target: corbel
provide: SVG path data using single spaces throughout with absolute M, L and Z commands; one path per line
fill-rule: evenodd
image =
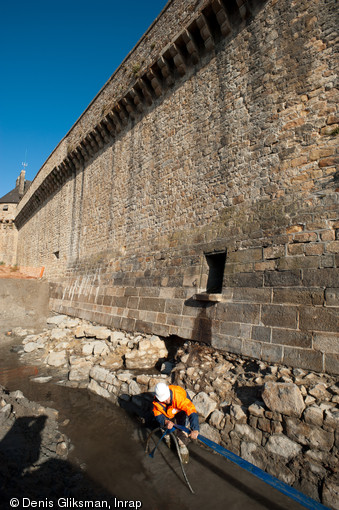
M 163 76 L 167 85 L 171 87 L 174 83 L 174 79 L 169 65 L 167 61 L 164 56 L 162 56 L 158 59 L 157 64 L 160 69 L 161 73 Z
M 200 32 L 201 36 L 204 41 L 204 44 L 207 50 L 210 51 L 214 49 L 214 42 L 213 38 L 212 33 L 209 27 L 208 22 L 206 18 L 202 12 L 197 19 L 196 22 Z
M 92 130 L 94 136 L 97 141 L 100 148 L 104 147 L 105 141 L 103 137 L 98 129 L 97 125 L 95 128 L 94 126 L 93 132 Z
M 136 106 L 132 100 L 127 97 L 127 94 L 121 101 L 121 102 L 127 111 L 129 115 L 134 118 L 136 117 Z
M 187 70 L 187 68 L 185 62 L 184 57 L 180 49 L 176 43 L 173 43 L 169 49 L 168 51 L 173 59 L 174 64 L 176 68 L 181 76 L 184 76 Z
M 133 86 L 129 93 L 134 103 L 134 104 L 139 112 L 142 113 L 144 108 L 143 107 L 143 103 L 142 105 L 143 100 L 140 94 L 135 88 Z
M 186 28 L 182 34 L 182 38 L 186 46 L 188 52 L 191 58 L 193 63 L 196 64 L 198 63 L 200 58 L 199 55 L 199 49 L 191 33 Z
M 163 91 L 161 83 L 159 79 L 156 75 L 153 69 L 149 69 L 146 75 L 151 84 L 152 87 L 157 97 L 159 97 L 162 95 Z
M 244 20 L 245 20 L 249 17 L 250 13 L 250 12 L 247 5 L 246 4 L 245 0 L 236 0 L 239 10 L 241 18 Z
M 128 116 L 125 109 L 121 104 L 120 102 L 115 105 L 114 109 L 118 115 L 121 120 L 123 125 L 127 125 L 128 121 Z
M 231 25 L 227 15 L 227 13 L 223 5 L 221 0 L 214 0 L 212 3 L 212 8 L 215 14 L 218 23 L 220 27 L 221 32 L 224 37 L 228 35 L 231 31 Z
M 150 88 L 144 79 L 142 77 L 138 79 L 138 84 L 141 90 L 147 104 L 150 105 L 151 105 L 153 101 L 151 89 Z

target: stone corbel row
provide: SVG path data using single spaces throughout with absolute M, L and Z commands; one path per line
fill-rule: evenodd
M 227 37 L 233 30 L 228 8 L 231 2 L 233 9 L 238 9 L 239 18 L 244 21 L 251 15 L 247 0 L 206 0 L 201 11 L 197 15 L 172 43 L 163 49 L 161 56 L 137 79 L 131 89 L 116 103 L 112 109 L 76 147 L 70 151 L 62 164 L 52 170 L 21 211 L 15 221 L 18 225 L 27 219 L 49 194 L 53 193 L 60 184 L 73 172 L 80 168 L 91 158 L 114 138 L 128 124 L 129 118 L 134 119 L 148 107 L 169 88 L 173 86 L 177 78 L 184 76 L 192 65 L 198 65 L 204 53 L 213 51 L 217 40 L 221 37 Z M 256 0 L 261 4 L 267 0 Z
M 229 0 L 206 0 L 202 10 L 190 24 L 190 25 L 181 32 L 174 42 L 168 45 L 157 60 L 141 77 L 137 78 L 132 88 L 116 103 L 112 109 L 88 135 L 80 142 L 79 146 L 70 153 L 69 157 L 77 169 L 80 166 L 108 143 L 128 124 L 129 118 L 135 119 L 139 115 L 169 88 L 175 84 L 176 75 L 184 76 L 191 64 L 198 64 L 203 53 L 207 51 L 213 51 L 217 37 L 213 26 L 218 25 L 221 36 L 226 38 L 233 30 L 226 6 Z M 241 19 L 246 20 L 251 14 L 246 0 L 233 0 L 233 4 L 237 5 Z M 211 17 L 215 18 L 216 23 L 211 23 Z

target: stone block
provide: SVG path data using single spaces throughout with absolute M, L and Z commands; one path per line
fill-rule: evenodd
M 252 273 L 239 273 L 231 275 L 224 276 L 223 283 L 223 287 L 248 287 L 259 288 L 263 287 L 263 273 L 257 273 L 250 272 Z
M 249 324 L 243 324 L 236 322 L 230 322 L 220 321 L 219 326 L 219 331 L 222 335 L 226 335 L 244 338 L 250 338 L 251 330 L 251 325 Z
M 252 289 L 254 288 L 246 288 L 243 287 L 239 288 L 234 288 L 233 293 L 233 297 L 234 301 L 248 301 L 254 303 L 270 303 L 271 299 L 271 289 L 258 288 Z
M 291 270 L 289 271 L 266 271 L 264 274 L 264 283 L 265 287 L 283 287 L 300 286 L 302 281 L 301 270 Z
M 333 288 L 339 288 L 339 268 L 324 268 L 322 269 L 307 269 L 303 270 L 303 274 L 302 285 L 306 287 L 315 287 L 326 288 L 324 287 Z
M 283 359 L 284 349 L 282 346 L 278 345 L 272 345 L 264 343 L 262 344 L 261 359 L 262 359 L 270 363 L 281 363 Z
M 216 319 L 220 319 L 222 321 L 255 324 L 259 324 L 260 306 L 255 304 L 239 303 L 218 303 L 218 306 L 216 310 Z
M 330 353 L 339 355 L 339 333 L 313 333 L 313 347 L 314 349 L 327 354 Z
M 315 289 L 293 288 L 275 288 L 273 291 L 273 303 L 290 304 L 317 305 L 324 305 L 324 291 L 321 289 Z
M 234 429 L 235 433 L 243 440 L 254 443 L 254 444 L 261 445 L 262 436 L 262 432 L 253 428 L 246 424 L 238 423 L 236 423 Z
M 298 347 L 312 348 L 312 334 L 305 332 L 284 329 L 272 328 L 272 344 L 290 345 Z
M 278 259 L 283 256 L 284 256 L 285 252 L 285 246 L 271 246 L 263 249 L 263 255 L 264 259 Z
M 315 425 L 319 427 L 322 427 L 324 420 L 324 414 L 323 410 L 318 406 L 314 405 L 305 409 L 304 414 L 304 419 L 307 424 Z
M 136 319 L 124 317 L 121 317 L 120 322 L 119 320 L 119 325 L 118 327 L 124 330 L 129 331 L 138 331 L 138 328 L 136 327 L 136 323 L 141 321 L 137 321 Z
M 329 288 L 325 289 L 325 306 L 330 306 L 339 307 L 339 288 Z
M 263 342 L 270 343 L 271 335 L 271 329 L 270 327 L 262 326 L 252 326 L 252 330 L 251 337 L 254 340 Z
M 240 250 L 233 252 L 228 253 L 227 258 L 227 263 L 245 263 L 262 260 L 262 249 L 260 248 L 252 248 L 244 250 Z
M 165 308 L 165 313 L 181 315 L 183 310 L 183 300 L 181 299 L 166 299 Z
M 271 305 L 263 305 L 261 313 L 261 320 L 263 324 L 267 326 L 282 327 L 287 328 L 296 329 L 297 325 L 297 311 L 296 307 L 291 306 Z
M 262 398 L 267 407 L 273 411 L 289 416 L 296 416 L 300 417 L 305 408 L 303 397 L 299 389 L 295 384 L 289 383 L 282 383 L 268 382 L 264 384 L 264 389 L 262 393 Z
M 278 455 L 284 458 L 288 461 L 295 457 L 300 453 L 301 453 L 302 447 L 298 444 L 287 437 L 283 435 L 274 435 L 269 437 L 267 444 L 265 445 L 265 449 L 274 455 Z
M 305 446 L 308 446 L 314 449 L 319 450 L 330 451 L 334 443 L 334 435 L 333 431 L 326 431 L 323 429 L 314 425 L 314 424 L 311 425 L 289 417 L 286 421 L 286 433 L 288 437 L 297 442 Z
M 201 392 L 196 395 L 195 396 L 192 401 L 195 406 L 198 413 L 201 416 L 205 419 L 215 410 L 217 406 L 217 402 L 211 398 L 204 392 Z
M 299 307 L 299 326 L 300 330 L 307 331 L 318 331 L 339 332 L 339 308 L 329 308 L 325 309 L 320 307 Z
M 241 353 L 242 349 L 242 339 L 235 338 L 224 335 L 217 334 L 213 334 L 212 337 L 211 341 L 211 345 L 217 349 L 223 350 L 234 353 L 239 354 Z
M 261 358 L 261 352 L 262 344 L 259 342 L 251 341 L 247 339 L 244 339 L 243 344 L 242 350 L 242 354 L 249 357 L 259 359 Z
M 139 308 L 140 310 L 144 310 L 160 312 L 164 312 L 165 308 L 165 303 L 167 302 L 163 299 L 157 298 L 140 298 L 139 304 Z
M 310 269 L 311 268 L 318 268 L 320 265 L 320 258 L 315 256 L 311 257 L 307 257 L 303 256 L 292 256 L 281 259 L 279 259 L 277 267 L 281 271 L 292 270 L 296 270 L 306 268 Z
M 331 373 L 329 374 L 339 375 L 339 354 L 327 354 L 329 353 L 325 354 L 324 369 L 326 369 L 326 372 Z
M 323 362 L 323 357 L 322 353 L 308 349 L 297 348 L 289 347 L 284 347 L 283 362 L 287 366 L 305 369 L 313 370 L 321 373 L 324 369 Z

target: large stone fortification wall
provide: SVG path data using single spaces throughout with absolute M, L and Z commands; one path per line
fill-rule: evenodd
M 198 340 L 227 351 L 318 371 L 339 373 L 338 306 L 339 240 L 337 150 L 336 31 L 335 0 L 206 1 L 172 0 L 45 163 L 20 204 L 16 221 L 19 229 L 18 263 L 43 267 L 53 284 L 51 305 L 54 310 L 118 328 Z
M 14 222 L 17 206 L 17 204 L 11 204 L 13 203 L 5 204 L 0 203 L 0 262 L 5 263 L 9 265 L 15 264 L 16 260 L 17 247 L 17 243 L 18 233 Z

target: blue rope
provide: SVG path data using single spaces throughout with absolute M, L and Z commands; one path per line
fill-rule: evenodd
M 171 432 L 169 430 L 165 430 L 165 431 L 162 435 L 160 439 L 153 450 L 152 451 L 149 455 L 149 456 L 153 458 L 156 450 L 158 447 L 163 438 L 169 433 Z
M 269 485 L 278 490 L 282 493 L 293 499 L 305 507 L 311 510 L 330 510 L 329 508 L 307 496 L 281 481 L 252 464 L 207 438 L 199 434 L 198 436 L 198 440 L 215 451 L 233 462 L 262 480 Z M 175 427 L 190 434 L 191 431 L 185 427 L 175 424 L 173 425 Z

